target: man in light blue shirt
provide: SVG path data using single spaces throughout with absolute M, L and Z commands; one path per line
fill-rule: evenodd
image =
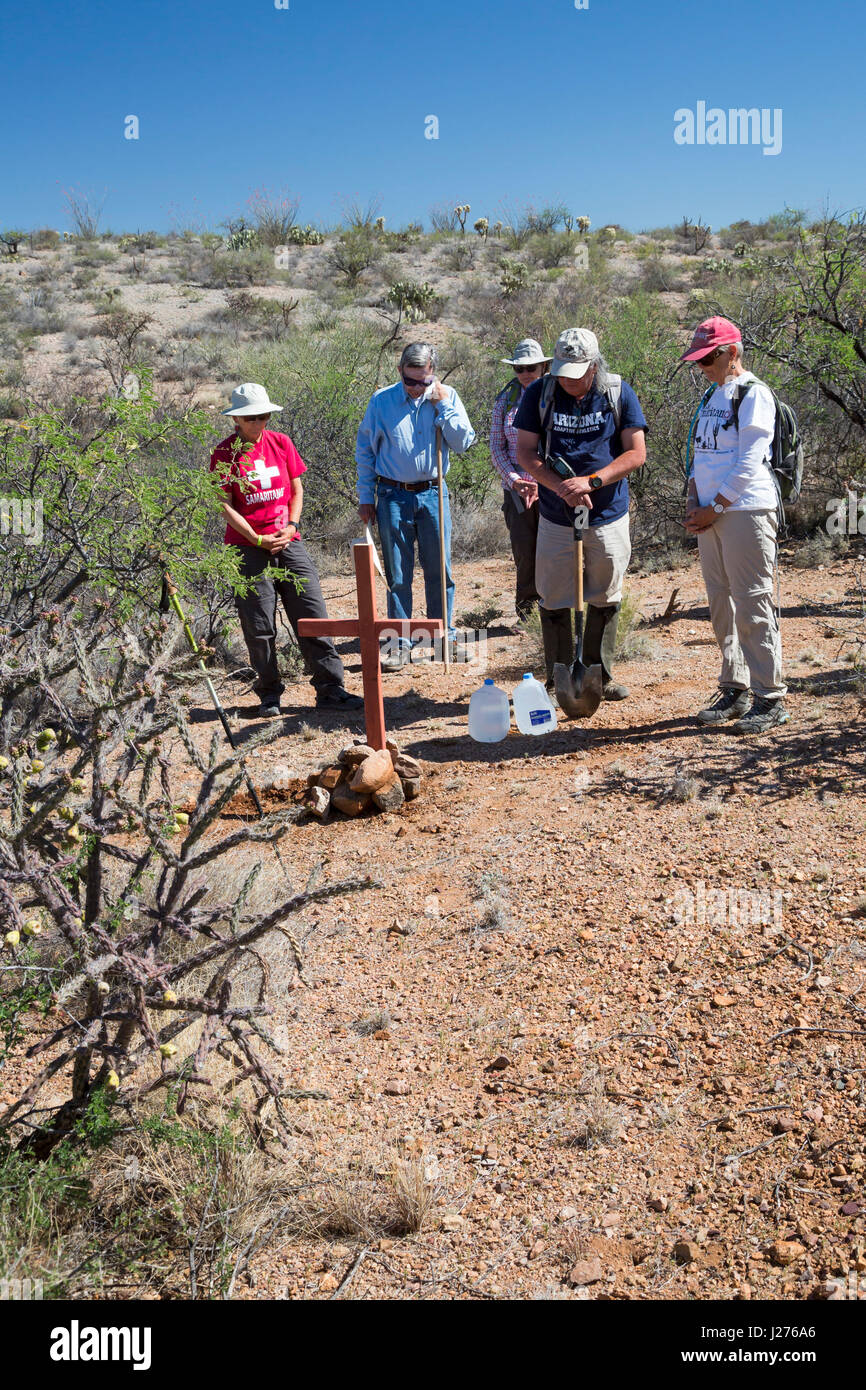
M 404 349 L 400 362 L 400 381 L 373 394 L 358 432 L 356 453 L 360 518 L 366 526 L 375 519 L 380 533 L 384 567 L 389 590 L 387 615 L 394 620 L 412 617 L 412 588 L 415 542 L 424 578 L 427 618 L 442 618 L 436 443 L 436 427 L 441 428 L 443 440 L 443 475 L 447 475 L 450 451 L 462 456 L 477 437 L 456 391 L 437 380 L 438 351 L 428 343 L 411 343 Z M 453 640 L 454 585 L 451 572 L 451 524 L 448 494 L 445 487 L 443 524 L 445 545 L 447 617 L 449 640 Z M 383 663 L 383 670 L 397 670 L 409 660 L 410 640 L 402 638 Z

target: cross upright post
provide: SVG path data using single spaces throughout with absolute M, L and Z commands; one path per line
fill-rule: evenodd
M 360 638 L 362 674 L 367 742 L 374 749 L 385 750 L 387 735 L 385 723 L 379 640 L 383 633 L 398 634 L 403 637 L 422 632 L 432 638 L 445 630 L 441 619 L 385 619 L 378 617 L 374 573 L 374 547 L 366 541 L 354 541 L 353 550 L 359 616 L 355 619 L 299 619 L 297 632 L 302 636 L 356 636 Z

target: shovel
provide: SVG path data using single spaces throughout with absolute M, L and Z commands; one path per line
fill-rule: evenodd
M 583 538 L 587 520 L 586 508 L 575 508 L 575 539 L 574 555 L 576 604 L 575 613 L 575 652 L 572 667 L 557 662 L 554 666 L 554 683 L 557 700 L 564 713 L 571 718 L 587 718 L 594 714 L 602 698 L 602 669 L 599 663 L 587 668 L 583 662 L 584 602 L 583 593 Z

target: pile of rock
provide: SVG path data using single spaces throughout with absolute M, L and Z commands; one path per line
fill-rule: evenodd
M 370 804 L 382 811 L 394 812 L 400 809 L 406 801 L 419 797 L 422 771 L 419 761 L 402 751 L 389 739 L 385 750 L 375 750 L 362 741 L 340 751 L 337 762 L 310 776 L 303 804 L 315 816 L 323 820 L 332 808 L 349 817 L 359 816 Z

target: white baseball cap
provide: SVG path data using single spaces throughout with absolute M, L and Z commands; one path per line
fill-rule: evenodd
M 550 371 L 552 375 L 579 379 L 585 375 L 599 354 L 599 345 L 596 335 L 590 330 L 582 328 L 570 328 L 561 333 L 556 343 Z
M 228 409 L 221 412 L 224 416 L 245 416 L 258 415 L 282 410 L 283 407 L 270 401 L 266 388 L 256 383 L 245 383 L 235 388 L 232 392 L 230 405 Z

